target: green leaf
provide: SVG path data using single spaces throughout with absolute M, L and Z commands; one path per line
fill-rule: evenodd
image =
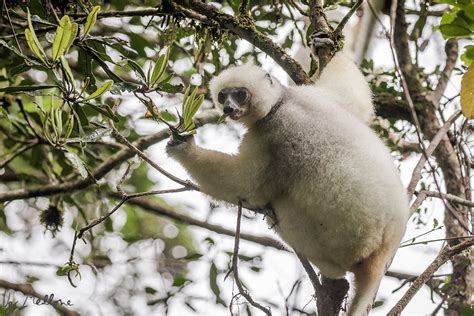
M 459 11 L 459 9 L 455 8 L 453 9 L 443 14 L 443 15 L 440 22 L 441 25 L 445 24 L 449 24 L 453 22 L 457 17 L 457 15 Z
M 434 0 L 434 2 L 438 3 L 442 3 L 447 4 L 454 5 L 456 4 L 456 0 Z
M 166 111 L 162 111 L 164 112 L 160 112 L 160 115 L 162 119 L 169 122 L 170 121 L 176 121 L 177 119 L 177 117 L 173 114 Z
M 220 289 L 217 282 L 218 271 L 216 266 L 214 262 L 212 262 L 210 268 L 209 275 L 210 287 L 215 296 L 216 303 L 226 306 L 226 305 L 225 301 L 221 298 L 220 293 Z
M 101 9 L 101 7 L 99 6 L 94 6 L 92 10 L 87 17 L 86 22 L 84 29 L 84 33 L 83 37 L 85 37 L 89 34 L 96 22 L 98 13 Z
M 0 39 L 0 45 L 14 53 L 16 55 L 29 62 L 29 63 L 41 65 L 35 61 L 31 60 L 28 56 L 25 55 L 21 52 L 15 47 L 14 46 L 9 44 L 5 41 Z
M 183 113 L 182 113 L 185 125 L 189 124 L 190 122 L 190 117 L 189 115 L 190 109 L 195 99 L 195 96 L 197 92 L 197 87 L 195 87 L 188 98 L 187 97 L 186 101 Z
M 64 153 L 66 158 L 70 161 L 72 167 L 77 171 L 84 180 L 88 177 L 88 172 L 83 161 L 75 154 L 71 152 L 67 151 Z
M 72 107 L 78 118 L 81 126 L 83 127 L 88 125 L 88 120 L 87 116 L 84 112 L 82 108 L 79 104 L 73 104 Z
M 70 41 L 72 26 L 69 16 L 66 15 L 61 18 L 59 25 L 56 30 L 56 34 L 54 40 L 52 48 L 52 57 L 53 61 L 58 60 L 65 52 L 68 47 Z
M 474 65 L 471 65 L 468 70 L 463 76 L 461 83 L 460 96 L 461 106 L 462 112 L 465 117 L 469 119 L 474 119 Z
M 40 51 L 41 51 L 37 45 L 31 32 L 29 29 L 26 29 L 25 32 L 25 37 L 27 41 L 27 43 L 29 47 L 42 62 L 46 65 L 47 65 L 47 63 L 43 57 Z
M 373 309 L 377 308 L 383 305 L 384 303 L 384 301 L 382 300 L 377 300 L 379 301 L 375 301 L 372 306 L 372 310 Z
M 29 13 L 29 9 L 27 9 L 27 15 L 28 29 L 25 30 L 25 36 L 27 40 L 27 42 L 30 48 L 46 66 L 48 64 L 46 60 L 46 55 L 38 39 L 37 38 L 35 31 L 32 25 L 30 11 Z
M 61 64 L 66 75 L 73 88 L 75 87 L 75 80 L 73 74 L 65 56 L 61 56 L 60 61 L 61 59 Z
M 72 45 L 77 35 L 78 31 L 78 24 L 76 23 L 72 23 L 71 26 L 71 32 L 68 44 L 66 48 L 66 53 Z
M 127 63 L 132 70 L 133 70 L 144 80 L 146 80 L 146 78 L 145 74 L 142 69 L 140 65 L 136 62 L 128 58 Z
M 86 101 L 91 99 L 95 99 L 99 97 L 105 93 L 105 92 L 109 91 L 112 86 L 114 81 L 112 80 L 107 80 L 106 82 L 95 91 L 91 94 L 83 99 L 83 101 Z
M 159 83 L 158 90 L 165 92 L 174 94 L 182 91 L 183 90 L 183 86 L 181 84 L 179 85 L 173 85 L 169 83 L 165 82 Z M 165 81 L 164 79 L 163 81 Z
M 204 95 L 200 95 L 193 103 L 190 110 L 189 114 L 190 118 L 191 121 L 195 115 L 202 104 L 204 100 Z
M 184 285 L 185 283 L 189 281 L 188 279 L 181 275 L 176 275 L 174 278 L 173 282 L 173 286 L 176 287 L 180 287 Z
M 118 116 L 112 111 L 108 105 L 104 104 L 102 104 L 99 106 L 96 105 L 91 103 L 84 103 L 84 104 L 89 106 L 95 110 L 96 111 L 113 120 L 116 122 L 117 122 L 120 120 Z
M 446 38 L 463 37 L 471 35 L 471 33 L 470 29 L 463 26 L 458 25 L 454 24 L 446 24 L 444 25 L 440 25 L 439 28 L 444 37 Z
M 470 20 L 474 21 L 474 3 L 473 5 L 472 3 L 465 7 L 464 12 L 466 15 Z
M 0 120 L 3 120 L 7 122 L 7 129 L 10 129 L 11 125 L 11 121 L 8 115 L 8 113 L 1 105 L 0 107 L 0 111 L 1 117 L 0 115 Z
M 145 287 L 145 291 L 147 294 L 151 294 L 152 295 L 156 293 L 157 291 L 157 290 L 151 287 Z
M 461 55 L 461 59 L 465 64 L 465 65 L 469 67 L 474 61 L 474 45 L 469 45 L 465 47 L 465 52 Z
M 168 63 L 169 53 L 169 49 L 166 53 L 160 56 L 154 67 L 151 78 L 151 85 L 155 85 L 161 77 L 163 74 L 165 70 Z
M 192 86 L 188 86 L 185 91 L 184 94 L 182 104 L 182 112 L 183 114 L 185 110 L 185 106 L 187 102 L 187 98 L 188 98 L 191 87 Z

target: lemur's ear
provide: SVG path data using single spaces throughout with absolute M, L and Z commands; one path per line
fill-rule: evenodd
M 268 73 L 266 73 L 265 75 L 265 79 L 266 78 L 271 82 L 269 83 L 273 84 L 273 81 L 271 75 Z

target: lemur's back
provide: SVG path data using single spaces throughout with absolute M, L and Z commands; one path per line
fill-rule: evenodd
M 262 129 L 268 143 L 272 158 L 267 174 L 271 174 L 273 184 L 276 188 L 277 195 L 272 203 L 276 209 L 283 238 L 291 244 L 302 246 L 301 251 L 328 276 L 339 277 L 356 262 L 368 256 L 382 244 L 384 238 L 401 238 L 408 215 L 407 201 L 401 184 L 390 154 L 380 139 L 361 121 L 333 102 L 330 96 L 321 91 L 319 99 L 309 98 L 298 87 L 288 89 L 286 97 L 290 102 L 276 112 L 267 123 L 268 130 Z M 315 241 L 308 249 L 306 240 Z M 278 134 L 269 132 L 270 129 L 280 130 Z

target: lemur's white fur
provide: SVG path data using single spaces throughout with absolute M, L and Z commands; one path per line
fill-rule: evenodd
M 251 95 L 250 112 L 240 120 L 248 127 L 237 156 L 197 147 L 193 140 L 177 145 L 167 147 L 168 154 L 180 162 L 197 182 L 203 192 L 217 199 L 235 203 L 242 199 L 255 207 L 271 204 L 275 210 L 277 218 L 276 230 L 287 243 L 317 266 L 323 275 L 332 278 L 342 278 L 348 270 L 355 274 L 356 292 L 349 315 L 365 315 L 377 291 L 381 279 L 395 252 L 404 233 L 409 214 L 407 199 L 389 152 L 383 143 L 365 123 L 372 113 L 371 95 L 366 82 L 356 67 L 342 56 L 335 56 L 315 85 L 284 87 L 275 79 L 269 80 L 263 70 L 253 64 L 227 69 L 211 81 L 210 86 L 212 97 L 218 106 L 217 95 L 224 87 L 246 87 Z M 266 116 L 282 96 L 283 103 L 276 112 Z

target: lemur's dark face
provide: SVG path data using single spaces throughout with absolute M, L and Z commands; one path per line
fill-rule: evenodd
M 238 120 L 249 112 L 250 106 L 251 95 L 248 89 L 244 87 L 233 87 L 222 89 L 218 94 L 218 102 L 223 105 L 223 109 L 224 115 L 228 115 L 232 120 Z

